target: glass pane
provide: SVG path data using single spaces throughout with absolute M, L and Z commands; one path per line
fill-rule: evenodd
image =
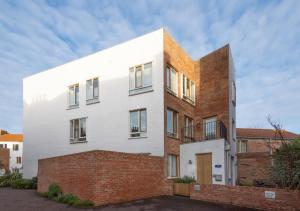
M 177 113 L 175 112 L 173 112 L 173 133 L 176 134 L 177 134 Z
M 171 87 L 170 78 L 170 69 L 171 68 L 167 67 L 167 86 L 170 90 Z
M 146 132 L 147 128 L 147 116 L 145 108 L 144 110 L 141 110 L 140 113 L 140 120 L 141 118 L 140 122 L 141 132 Z
M 79 135 L 79 119 L 75 119 L 77 120 L 74 120 L 74 138 L 77 139 L 78 139 Z
M 94 96 L 92 97 L 97 98 L 98 98 L 99 94 L 99 85 L 98 78 L 97 78 L 93 80 L 93 92 Z
M 176 94 L 177 92 L 177 82 L 176 71 L 172 69 L 171 74 L 171 86 L 172 92 L 173 90 Z
M 186 82 L 186 96 L 189 97 L 190 97 L 190 91 L 191 93 L 190 86 L 190 79 L 187 79 Z
M 77 84 L 75 87 L 75 104 L 78 105 L 79 103 L 79 87 Z
M 70 138 L 74 138 L 74 127 L 73 120 L 71 120 L 70 123 Z
M 87 80 L 86 85 L 86 96 L 87 100 L 92 99 L 93 99 L 93 85 L 92 80 Z
M 173 134 L 173 119 L 172 121 L 173 117 L 173 112 L 171 110 L 167 110 L 167 132 L 171 134 Z
M 87 119 L 84 118 L 80 119 L 80 137 L 86 137 L 86 120 Z
M 182 91 L 183 95 L 186 95 L 186 78 L 183 74 L 182 76 Z
M 172 168 L 172 174 L 171 175 L 172 177 L 176 177 L 177 175 L 177 161 L 176 156 L 172 155 L 171 158 L 172 156 L 172 165 L 171 170 Z
M 146 63 L 148 64 L 144 64 L 143 77 L 143 86 L 148 86 L 152 85 L 152 63 Z
M 172 170 L 172 157 L 170 154 L 168 157 L 168 176 L 170 176 L 171 178 L 172 172 L 171 174 Z
M 139 127 L 138 123 L 139 125 L 138 115 L 138 111 L 131 111 L 130 114 L 130 132 L 139 132 Z
M 191 98 L 194 102 L 195 98 L 195 85 L 193 81 L 191 81 Z
M 142 86 L 142 68 L 143 67 L 140 66 L 136 67 L 135 78 L 135 88 L 143 87 Z
M 69 105 L 74 105 L 75 103 L 75 98 L 74 87 L 72 86 L 73 87 L 69 87 Z
M 135 86 L 134 85 L 134 77 L 135 79 L 134 74 L 134 68 L 133 67 L 129 69 L 129 89 L 132 90 L 133 90 Z

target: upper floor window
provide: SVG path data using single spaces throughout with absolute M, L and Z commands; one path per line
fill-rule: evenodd
M 196 102 L 195 101 L 195 83 L 191 80 L 188 78 L 183 74 L 182 77 L 182 97 L 192 103 Z
M 0 148 L 7 148 L 7 144 L 0 144 Z
M 237 143 L 237 152 L 240 153 L 246 153 L 247 151 L 247 142 L 249 141 L 245 140 L 238 140 Z
M 13 151 L 18 151 L 19 149 L 19 145 L 17 144 L 13 144 Z
M 178 113 L 176 111 L 169 109 L 167 109 L 167 135 L 173 137 L 178 137 L 178 129 L 177 131 L 178 123 L 177 125 L 178 119 Z
M 130 137 L 142 137 L 146 135 L 147 129 L 147 116 L 146 109 L 138 109 L 140 110 L 136 110 L 130 111 Z
M 204 135 L 204 139 L 207 140 L 215 139 L 217 135 L 217 118 L 215 117 L 210 117 L 212 118 L 208 118 L 204 119 L 203 123 L 204 125 L 203 124 Z
M 97 102 L 99 102 L 99 79 L 97 78 L 92 78 L 94 79 L 87 80 L 86 83 L 86 103 L 89 104 Z
M 69 86 L 69 108 L 75 108 L 79 106 L 79 84 L 74 84 L 76 85 Z
M 232 101 L 235 106 L 236 104 L 236 86 L 234 81 L 232 81 Z
M 129 68 L 129 94 L 131 95 L 146 92 L 152 90 L 152 62 L 151 62 Z
M 70 142 L 73 143 L 82 142 L 86 141 L 86 118 L 78 118 L 80 119 L 76 119 L 70 120 Z
M 193 140 L 194 136 L 193 138 L 194 134 L 194 126 L 193 126 L 194 124 L 193 119 L 189 118 L 190 117 L 185 116 L 184 121 L 184 141 L 185 141 L 189 142 Z
M 175 94 L 176 96 L 178 93 L 178 89 L 177 76 L 177 72 L 172 68 L 168 66 L 167 69 L 167 86 L 168 90 Z

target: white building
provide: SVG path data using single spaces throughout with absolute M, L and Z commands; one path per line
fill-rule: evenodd
M 181 131 L 187 124 L 183 118 L 185 111 L 192 107 L 189 113 L 191 126 L 198 121 L 207 122 L 197 117 L 198 80 L 196 64 L 176 43 L 162 28 L 153 32 L 94 54 L 31 76 L 24 79 L 23 83 L 24 119 L 24 134 L 25 138 L 24 155 L 24 177 L 31 177 L 36 176 L 38 159 L 87 151 L 96 149 L 134 153 L 149 153 L 156 156 L 164 156 L 167 162 L 166 171 L 167 177 L 175 177 L 187 175 L 198 177 L 195 173 L 191 174 L 187 171 L 185 165 L 187 157 L 181 156 L 181 151 L 188 153 L 183 147 L 194 143 L 186 143 L 179 147 L 184 142 Z M 234 138 L 228 128 L 236 128 L 231 123 L 231 118 L 235 118 L 229 111 L 233 106 L 226 107 L 226 121 L 228 132 L 228 137 L 220 137 L 216 123 L 213 129 L 205 128 L 206 132 L 215 133 L 216 137 L 207 151 L 212 152 L 217 145 L 224 152 L 216 158 L 213 154 L 214 165 L 221 165 L 222 170 L 216 173 L 221 175 L 221 181 L 211 180 L 215 183 L 228 184 L 234 176 L 234 171 L 227 175 L 226 170 L 234 168 L 234 152 L 229 152 L 227 159 L 225 155 L 225 150 L 229 151 Z M 170 62 L 165 53 L 184 56 L 188 63 L 187 69 L 192 68 L 192 74 L 180 68 L 175 60 Z M 168 100 L 170 93 L 176 97 L 176 103 L 184 103 L 181 109 L 175 109 Z M 214 120 L 219 121 L 224 111 L 215 113 Z M 228 97 L 232 89 L 224 89 Z M 175 151 L 167 146 L 175 143 Z M 174 51 L 170 51 L 169 45 L 174 46 Z M 228 84 L 235 80 L 228 77 Z M 200 151 L 195 153 L 201 153 L 201 142 L 198 143 Z M 232 101 L 227 97 L 228 105 Z M 181 78 L 185 78 L 184 86 Z M 209 176 L 215 178 L 215 174 Z
M 0 148 L 5 148 L 9 149 L 9 171 L 12 172 L 18 172 L 22 173 L 22 165 L 23 145 L 23 135 L 19 134 L 2 134 L 4 135 L 0 135 Z M 2 170 L 1 169 L 0 174 L 6 173 Z

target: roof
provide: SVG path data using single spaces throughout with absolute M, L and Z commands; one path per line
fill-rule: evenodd
M 278 133 L 273 129 L 263 129 L 245 128 L 236 128 L 237 137 L 244 138 L 257 138 L 280 139 L 280 137 Z M 282 134 L 284 139 L 295 139 L 299 137 L 300 136 L 296 134 L 285 130 L 282 130 Z
M 0 135 L 0 142 L 23 142 L 23 135 L 21 134 L 3 134 L 5 135 Z

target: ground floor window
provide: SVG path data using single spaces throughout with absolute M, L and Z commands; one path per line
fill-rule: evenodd
M 238 140 L 237 145 L 237 152 L 240 153 L 246 153 L 247 151 L 247 142 L 249 141 L 245 140 Z
M 21 164 L 22 160 L 21 162 L 21 157 L 16 157 L 16 162 L 17 164 Z
M 178 157 L 177 155 L 169 154 L 168 157 L 168 177 L 178 177 Z
M 146 136 L 147 128 L 147 114 L 146 109 L 138 109 L 140 110 L 136 110 L 130 111 L 130 137 L 141 137 Z
M 86 141 L 86 118 L 78 118 L 80 119 L 76 119 L 70 120 L 70 142 L 81 142 Z

